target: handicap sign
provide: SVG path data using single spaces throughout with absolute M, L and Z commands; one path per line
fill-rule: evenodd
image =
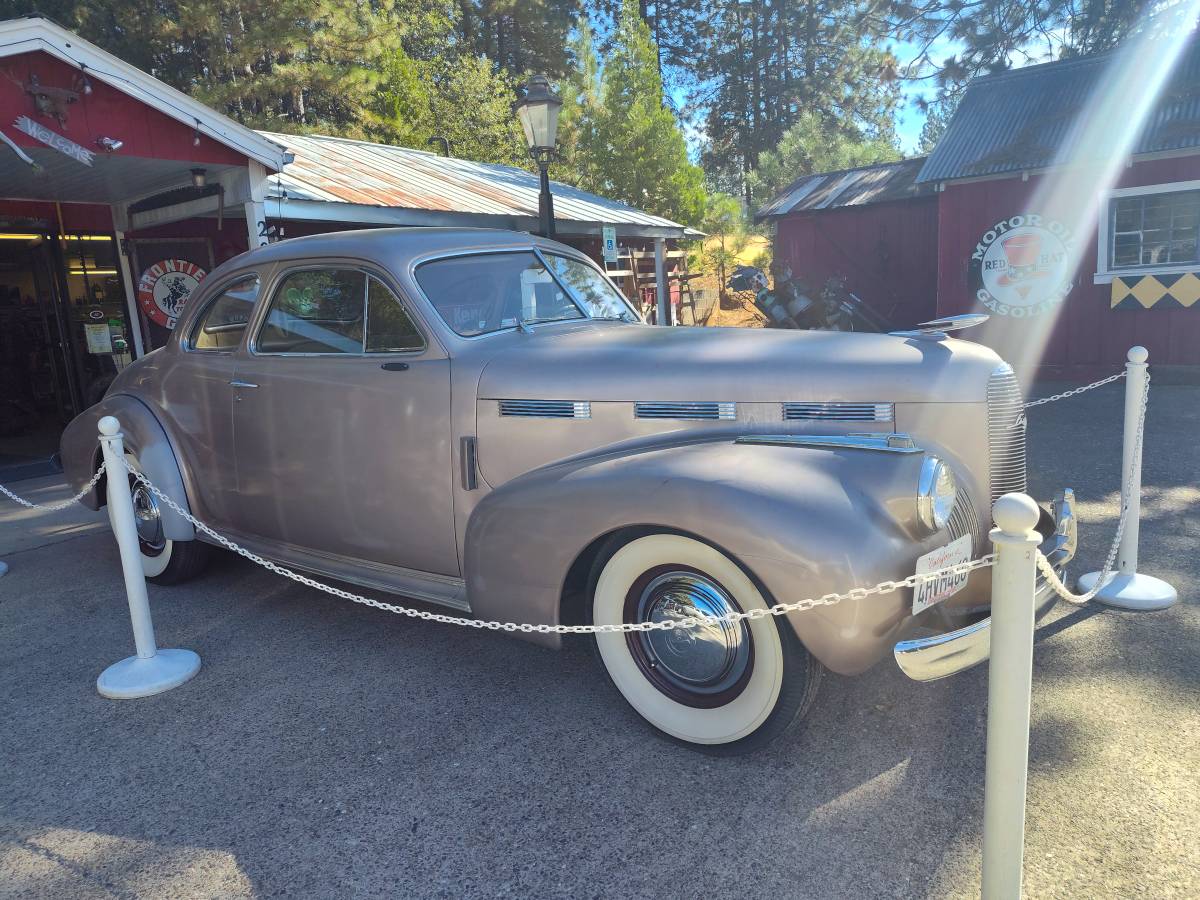
M 614 226 L 610 226 L 604 225 L 602 229 L 603 257 L 607 262 L 616 262 L 618 258 L 616 240 L 616 231 Z

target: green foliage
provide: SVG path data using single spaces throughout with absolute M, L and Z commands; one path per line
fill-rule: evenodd
M 708 197 L 702 227 L 708 237 L 702 244 L 700 256 L 695 267 L 716 275 L 720 290 L 724 290 L 728 272 L 749 242 L 751 232 L 741 202 L 730 194 L 714 193 Z
M 612 39 L 612 46 L 597 83 L 593 74 L 599 67 L 590 48 L 590 35 L 582 29 L 576 48 L 584 54 L 580 75 L 567 92 L 570 101 L 564 104 L 568 160 L 581 186 L 686 224 L 697 224 L 704 215 L 705 195 L 703 172 L 689 160 L 685 139 L 674 113 L 665 105 L 657 48 L 634 0 L 625 0 Z
M 946 94 L 926 107 L 926 118 L 919 136 L 919 142 L 918 149 L 920 154 L 930 154 L 946 130 L 963 94 L 959 92 Z
M 451 155 L 461 158 L 528 167 L 529 161 L 525 141 L 511 105 L 516 95 L 516 83 L 507 73 L 495 71 L 485 57 L 464 57 L 454 61 L 438 58 L 426 61 L 415 61 L 402 52 L 394 54 L 385 69 L 384 83 L 375 100 L 376 116 L 371 136 L 373 140 L 421 149 L 438 148 L 442 137 L 448 142 Z
M 756 203 L 766 203 L 791 182 L 805 175 L 834 171 L 899 159 L 901 155 L 893 138 L 866 138 L 843 131 L 830 132 L 816 113 L 806 112 L 785 132 L 777 148 L 761 155 L 756 169 L 750 173 L 748 181 Z

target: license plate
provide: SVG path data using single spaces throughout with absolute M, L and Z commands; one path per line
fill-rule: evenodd
M 965 587 L 968 579 L 968 573 L 942 575 L 938 578 L 921 582 L 915 587 L 912 610 L 913 615 L 947 599 Z M 916 562 L 915 573 L 919 575 L 933 572 L 969 561 L 972 548 L 971 535 L 964 535 L 949 543 L 922 556 Z

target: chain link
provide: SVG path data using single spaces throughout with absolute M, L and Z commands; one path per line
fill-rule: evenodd
M 102 463 L 96 473 L 78 493 L 69 499 L 51 504 L 40 504 L 22 498 L 3 485 L 0 485 L 0 492 L 21 506 L 31 509 L 36 509 L 48 512 L 61 511 L 69 508 L 79 501 L 94 488 L 105 474 L 105 465 Z
M 270 571 L 327 594 L 367 606 L 417 619 L 481 629 L 509 632 L 548 634 L 578 634 L 642 632 L 753 620 L 834 605 L 845 600 L 857 600 L 906 588 L 946 576 L 963 574 L 991 566 L 994 561 L 994 554 L 929 573 L 915 574 L 899 581 L 889 580 L 868 588 L 854 588 L 841 594 L 831 593 L 818 597 L 746 611 L 733 612 L 720 616 L 699 616 L 656 622 L 620 623 L 592 625 L 553 625 L 489 621 L 430 612 L 384 602 L 322 583 L 257 555 L 220 534 L 194 516 L 156 486 L 142 473 L 133 469 L 127 460 L 122 461 L 133 477 L 157 498 L 203 533 L 231 551 Z
M 1061 580 L 1043 553 L 1037 552 L 1037 567 L 1061 599 L 1073 605 L 1082 606 L 1091 601 L 1106 583 L 1110 575 L 1115 571 L 1114 566 L 1127 523 L 1131 497 L 1125 493 L 1126 486 L 1134 485 L 1133 471 L 1141 455 L 1150 387 L 1150 374 L 1147 370 L 1139 410 L 1139 415 L 1129 470 L 1125 474 L 1122 484 L 1121 508 L 1116 530 L 1103 567 L 1096 582 L 1086 594 L 1073 594 Z
M 1025 403 L 1023 408 L 1027 409 L 1046 404 L 1077 395 L 1105 385 L 1125 377 L 1126 373 L 1123 371 L 1093 383 Z

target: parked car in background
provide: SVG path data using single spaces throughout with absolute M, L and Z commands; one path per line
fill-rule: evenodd
M 590 259 L 561 243 L 504 231 L 417 228 L 351 232 L 289 240 L 246 253 L 215 269 L 190 300 L 168 344 L 121 372 L 103 401 L 71 423 L 61 450 L 68 478 L 78 489 L 98 470 L 97 420 L 111 414 L 121 421 L 131 462 L 207 524 L 258 554 L 298 569 L 462 611 L 476 617 L 532 624 L 641 622 L 760 609 L 974 559 L 986 552 L 990 504 L 999 494 L 1025 488 L 1024 417 L 1013 371 L 986 348 L 927 329 L 908 336 L 646 326 Z M 694 628 L 594 636 L 601 663 L 617 690 L 655 729 L 714 752 L 743 752 L 782 734 L 810 709 L 824 668 L 854 675 L 892 654 L 915 679 L 940 678 L 988 655 L 988 577 L 977 573 L 809 611 Z M 161 584 L 181 581 L 200 572 L 209 548 L 188 522 L 133 484 L 145 574 Z M 1075 552 L 1069 491 L 1040 525 L 1051 560 L 1061 569 Z M 522 634 L 523 638 L 557 648 L 559 634 Z M 104 482 L 84 500 L 93 509 L 105 504 Z M 1039 608 L 1054 599 L 1042 585 Z

